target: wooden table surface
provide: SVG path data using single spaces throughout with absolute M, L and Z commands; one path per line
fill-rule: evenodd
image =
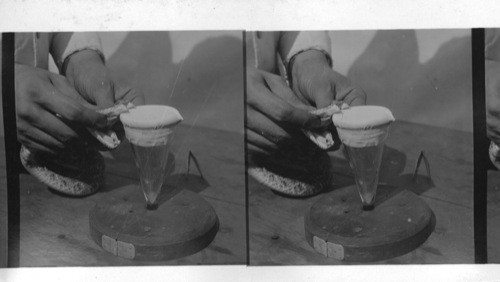
M 202 195 L 214 208 L 220 220 L 220 229 L 213 242 L 205 249 L 195 254 L 176 260 L 153 262 L 133 261 L 116 257 L 100 248 L 90 237 L 88 215 L 90 210 L 106 193 L 132 183 L 138 183 L 138 174 L 129 144 L 125 142 L 119 148 L 105 155 L 106 165 L 106 185 L 99 193 L 83 198 L 74 198 L 66 197 L 50 192 L 48 188 L 30 175 L 21 175 L 21 214 L 20 259 L 19 266 L 95 266 L 205 264 L 246 264 L 245 182 L 243 134 L 233 133 L 211 129 L 186 125 L 179 125 L 172 143 L 172 152 L 175 157 L 175 175 L 186 173 L 186 162 L 189 150 L 197 158 L 206 181 L 202 182 L 194 165 L 191 166 L 191 173 L 187 181 L 190 181 L 189 189 Z M 186 179 L 173 177 L 170 182 L 180 180 L 180 184 Z
M 371 264 L 474 263 L 473 219 L 473 137 L 471 133 L 404 122 L 396 122 L 392 127 L 386 144 L 380 177 L 380 183 L 406 188 L 418 194 L 434 212 L 436 219 L 435 229 L 425 243 L 415 250 L 402 256 L 387 260 L 376 262 Z M 276 194 L 249 176 L 249 231 L 250 265 L 340 264 L 344 263 L 315 252 L 305 239 L 303 216 L 313 203 L 325 194 L 303 199 L 286 198 Z M 354 181 L 347 162 L 339 152 L 329 153 L 332 161 L 334 178 L 333 189 L 353 185 Z M 416 182 L 410 179 L 420 151 L 424 151 L 430 165 L 432 184 L 426 178 L 425 167 L 422 163 Z
M 173 143 L 176 162 L 176 173 L 184 173 L 187 154 L 190 149 L 199 161 L 203 173 L 209 185 L 199 185 L 195 188 L 215 209 L 221 221 L 220 231 L 210 246 L 201 252 L 178 260 L 155 262 L 132 261 L 116 257 L 100 249 L 90 238 L 88 231 L 88 212 L 105 193 L 131 183 L 137 183 L 138 177 L 128 143 L 124 144 L 106 156 L 107 175 L 106 186 L 101 192 L 85 198 L 69 198 L 54 194 L 30 175 L 21 175 L 21 211 L 20 266 L 82 266 L 201 264 L 244 264 L 246 253 L 243 135 L 204 128 L 180 125 Z M 435 230 L 424 244 L 414 251 L 402 256 L 377 263 L 397 264 L 402 263 L 474 263 L 473 226 L 473 169 L 472 134 L 464 132 L 397 121 L 392 127 L 387 142 L 380 179 L 381 183 L 406 187 L 420 195 L 433 211 L 437 220 Z M 249 177 L 249 223 L 250 265 L 297 264 L 343 264 L 338 261 L 324 257 L 313 250 L 307 243 L 304 236 L 303 215 L 307 210 L 322 194 L 304 199 L 286 198 L 275 194 Z M 345 159 L 337 152 L 331 154 L 335 183 L 334 188 L 353 184 L 352 175 Z M 417 183 L 411 182 L 410 177 L 417 158 L 422 149 L 429 160 L 433 185 L 429 185 L 424 177 L 419 177 Z M 496 229 L 489 228 L 489 238 L 490 258 L 500 258 L 498 244 L 492 238 Z M 489 200 L 494 203 L 499 190 L 500 174 L 496 174 L 498 182 L 490 181 Z M 489 222 L 496 220 L 500 214 L 499 208 L 489 205 Z M 4 166 L 3 143 L 0 158 L 0 166 Z M 420 175 L 425 175 L 425 167 L 421 166 Z M 193 181 L 199 180 L 196 176 L 192 176 Z M 196 169 L 191 172 L 197 176 Z

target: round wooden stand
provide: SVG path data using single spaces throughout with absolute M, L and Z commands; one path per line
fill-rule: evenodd
M 198 194 L 185 190 L 181 190 L 170 198 L 163 201 L 159 200 L 159 207 L 155 210 L 147 210 L 145 199 L 139 186 L 131 185 L 113 191 L 104 197 L 90 212 L 89 216 L 91 237 L 99 246 L 117 256 L 129 259 L 142 260 L 165 260 L 183 257 L 198 252 L 210 244 L 218 231 L 218 218 L 213 208 Z
M 433 230 L 435 221 L 432 211 L 425 202 L 412 192 L 405 190 L 383 189 L 379 186 L 376 197 L 375 208 L 370 211 L 363 211 L 359 195 L 355 186 L 350 186 L 332 192 L 323 197 L 312 206 L 305 216 L 305 232 L 307 241 L 314 249 L 325 256 L 345 261 L 364 262 L 382 260 L 402 255 L 413 250 L 425 242 Z

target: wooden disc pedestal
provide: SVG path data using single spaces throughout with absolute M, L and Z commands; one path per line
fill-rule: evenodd
M 159 200 L 159 207 L 155 210 L 146 210 L 146 202 L 140 187 L 132 185 L 111 191 L 91 210 L 89 216 L 91 237 L 99 246 L 117 256 L 129 259 L 142 260 L 165 260 L 183 257 L 198 252 L 210 244 L 218 231 L 219 224 L 217 215 L 212 207 L 198 194 L 185 190 L 181 190 L 171 198 L 163 202 Z
M 350 186 L 329 193 L 316 202 L 305 215 L 305 232 L 308 243 L 317 251 L 325 256 L 345 261 L 364 262 L 382 260 L 402 255 L 411 251 L 423 244 L 432 232 L 434 227 L 434 217 L 432 212 L 425 202 L 412 192 L 405 190 L 396 191 L 379 187 L 376 197 L 375 208 L 370 211 L 363 211 L 359 195 L 355 186 Z

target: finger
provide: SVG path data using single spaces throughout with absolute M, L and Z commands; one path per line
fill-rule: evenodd
M 262 162 L 261 160 L 267 156 L 270 156 L 271 152 L 257 146 L 251 143 L 247 142 L 246 141 L 247 151 L 247 155 L 248 167 L 257 166 Z
M 113 82 L 107 78 L 103 78 L 97 81 L 96 80 L 95 85 L 89 87 L 96 93 L 87 93 L 90 97 L 94 97 L 96 104 L 98 108 L 103 109 L 111 107 L 115 104 L 115 94 Z
M 500 91 L 496 89 L 488 89 L 490 90 L 486 92 L 490 92 L 486 96 L 486 111 L 488 116 L 491 120 L 493 126 L 496 122 L 500 121 L 499 116 L 500 118 L 500 98 L 497 96 L 500 96 Z
M 73 86 L 66 77 L 54 74 L 49 76 L 50 80 L 55 88 L 61 93 L 68 97 L 75 99 L 77 101 L 83 105 L 91 109 L 96 110 L 97 110 L 97 107 L 87 102 Z
M 135 105 L 144 105 L 145 101 L 144 96 L 134 88 L 115 83 L 115 103 L 119 101 L 123 101 L 130 102 Z
M 100 151 L 106 151 L 110 149 L 108 148 L 98 140 L 89 132 L 88 128 L 79 126 L 75 126 L 75 130 L 79 136 L 79 138 L 83 144 L 84 144 L 89 147 L 96 149 Z
M 64 144 L 77 141 L 79 137 L 75 130 L 74 130 L 67 124 L 62 120 L 58 118 L 49 112 L 45 112 L 41 111 L 38 116 L 41 117 L 33 122 L 33 126 L 51 136 L 60 142 Z
M 303 128 L 315 128 L 321 126 L 321 120 L 317 116 L 313 115 L 306 111 L 293 107 L 283 99 L 273 94 L 264 84 L 258 81 L 250 86 L 249 92 L 252 92 L 247 97 L 247 104 L 267 116 L 274 121 L 278 123 L 284 122 L 293 125 Z
M 270 153 L 270 152 L 259 147 L 255 145 L 254 144 L 247 141 L 247 146 L 248 154 L 251 155 L 269 155 Z
M 312 93 L 312 97 L 313 97 L 316 108 L 319 109 L 327 107 L 331 105 L 333 101 L 335 96 L 334 89 L 331 85 L 332 84 L 327 84 L 326 86 L 320 87 L 316 87 L 315 89 L 315 93 Z
M 336 85 L 335 80 L 335 75 L 333 71 L 328 66 L 327 68 L 321 67 L 322 72 L 315 77 L 311 78 L 303 78 L 301 81 L 301 87 L 297 87 L 297 91 L 301 90 L 309 93 L 301 93 L 302 96 L 307 97 L 311 104 L 315 105 L 315 109 L 321 109 L 330 106 L 334 100 L 336 95 L 335 90 Z
M 334 90 L 334 95 L 335 93 L 334 99 L 345 103 L 351 106 L 355 106 L 362 105 L 366 104 L 366 94 L 363 89 L 358 87 L 354 87 L 349 79 L 336 71 L 332 71 L 331 85 Z
M 273 143 L 277 143 L 284 139 L 288 139 L 292 137 L 286 131 L 271 120 L 266 116 L 258 111 L 248 107 L 247 112 L 247 123 L 246 127 L 256 132 L 265 137 Z
M 366 95 L 364 91 L 362 89 L 358 88 L 351 88 L 347 90 L 346 89 L 342 96 L 345 98 L 342 101 L 350 106 L 354 106 L 365 105 L 366 103 Z
M 490 140 L 500 145 L 500 119 L 488 113 L 487 116 L 487 135 Z
M 44 85 L 40 91 L 46 94 L 41 96 L 38 102 L 44 108 L 52 113 L 60 115 L 63 119 L 90 127 L 101 128 L 105 128 L 108 124 L 106 115 L 101 114 L 96 111 L 85 106 L 77 100 L 73 98 L 63 94 L 57 89 L 51 85 L 50 86 Z
M 500 135 L 498 131 L 489 131 L 488 129 L 487 135 L 489 140 L 493 141 L 495 144 L 500 145 Z
M 278 149 L 277 145 L 253 130 L 248 129 L 246 130 L 247 136 L 247 143 L 259 148 L 262 150 L 269 152 L 270 151 L 274 151 Z
M 64 144 L 50 135 L 34 127 L 28 127 L 26 128 L 22 126 L 18 130 L 18 137 L 21 143 L 25 145 L 34 149 L 37 147 L 54 152 L 60 151 L 65 148 Z
M 277 125 L 259 112 L 255 112 L 253 116 L 250 109 L 247 110 L 247 115 L 251 114 L 247 120 L 247 125 L 246 125 L 248 137 L 251 143 L 264 149 L 271 152 L 278 150 L 284 150 L 284 151 L 298 147 L 305 142 L 310 142 L 300 130 L 295 128 L 282 128 Z M 254 118 L 250 118 L 251 115 Z
M 31 151 L 43 152 L 44 153 L 48 155 L 53 156 L 57 155 L 58 152 L 43 145 L 39 143 L 33 142 L 29 142 L 25 144 L 23 143 L 21 143 Z
M 284 81 L 280 76 L 269 73 L 264 73 L 263 75 L 266 83 L 269 87 L 270 91 L 291 105 L 299 109 L 307 111 L 315 110 L 315 108 L 307 104 L 305 100 L 299 98 L 293 91 Z

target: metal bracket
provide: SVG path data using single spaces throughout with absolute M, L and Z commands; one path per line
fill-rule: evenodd
M 189 150 L 187 162 L 187 166 L 186 177 L 188 177 L 190 169 L 191 159 L 192 159 L 202 179 L 204 179 L 204 177 L 202 173 L 198 162 L 196 158 L 192 152 L 190 151 Z
M 418 173 L 419 168 L 422 161 L 423 159 L 426 168 L 427 176 L 429 179 L 429 180 L 431 179 L 430 166 L 428 160 L 425 156 L 423 151 L 420 151 L 420 153 L 415 166 L 413 174 L 413 180 L 415 180 Z

